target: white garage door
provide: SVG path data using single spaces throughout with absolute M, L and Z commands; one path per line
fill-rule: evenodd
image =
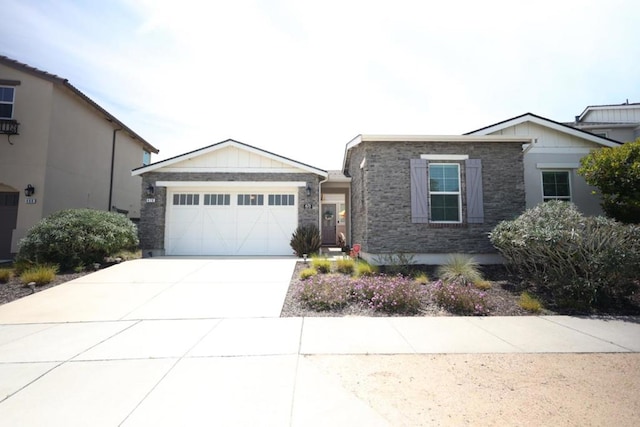
M 186 191 L 173 190 L 168 192 L 165 248 L 167 255 L 291 255 L 290 238 L 298 224 L 297 189 L 278 189 L 274 191 L 252 188 L 244 188 L 225 191 L 221 189 L 209 189 L 201 191 L 190 190 Z

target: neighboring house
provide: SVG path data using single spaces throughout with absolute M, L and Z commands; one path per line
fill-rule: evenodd
M 131 177 L 131 169 L 150 162 L 150 155 L 158 150 L 64 79 L 0 55 L 0 259 L 7 259 L 17 252 L 19 241 L 34 224 L 51 213 L 68 208 L 88 208 L 120 211 L 135 220 L 140 217 L 140 177 Z
M 320 183 L 328 180 L 330 174 L 326 171 L 230 139 L 213 145 L 133 170 L 133 176 L 142 177 L 142 208 L 139 229 L 143 256 L 175 255 L 293 255 L 290 240 L 297 226 L 309 223 L 318 224 L 320 219 Z M 343 183 L 339 179 L 333 194 L 338 194 Z
M 575 128 L 587 131 L 593 134 L 620 142 L 631 142 L 640 137 L 640 103 L 632 103 L 627 103 L 615 105 L 602 105 L 588 106 L 580 115 L 576 117 L 574 122 L 565 123 L 568 125 Z
M 530 138 L 532 142 L 524 146 L 524 176 L 526 199 L 526 207 L 530 208 L 544 201 L 551 200 L 565 200 L 573 202 L 585 215 L 602 215 L 599 196 L 594 194 L 595 188 L 588 185 L 577 172 L 580 165 L 580 159 L 593 150 L 605 147 L 619 147 L 619 142 L 530 113 L 522 115 L 470 132 L 465 135 L 485 135 L 520 136 Z
M 525 210 L 522 152 L 522 145 L 532 142 L 529 137 L 512 136 L 389 136 L 360 135 L 347 144 L 343 165 L 344 174 L 351 178 L 351 241 L 361 244 L 361 255 L 370 262 L 379 263 L 385 256 L 404 253 L 412 255 L 414 262 L 425 264 L 441 264 L 452 253 L 472 253 L 480 263 L 494 263 L 500 260 L 487 235 L 500 221 L 512 219 Z

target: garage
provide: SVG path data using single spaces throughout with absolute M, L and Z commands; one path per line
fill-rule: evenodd
M 235 189 L 222 187 L 205 189 L 172 189 L 168 191 L 168 199 L 165 246 L 167 255 L 291 255 L 290 238 L 298 224 L 297 205 L 298 188 L 271 188 L 249 187 Z
M 314 224 L 319 228 L 321 183 L 328 181 L 328 172 L 244 143 L 229 139 L 203 148 L 134 169 L 131 174 L 141 177 L 141 217 L 138 226 L 142 256 L 291 256 L 294 252 L 290 245 L 291 238 L 298 225 Z

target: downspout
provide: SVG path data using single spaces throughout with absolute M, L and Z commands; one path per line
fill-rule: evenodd
M 111 162 L 110 173 L 110 181 L 109 192 L 108 207 L 107 211 L 111 211 L 112 207 L 113 186 L 114 174 L 115 151 L 116 137 L 116 133 L 123 129 L 113 129 L 112 144 Z
M 329 176 L 327 174 L 327 178 L 318 182 L 318 223 L 320 231 L 322 236 L 322 200 L 321 196 L 322 192 L 321 188 L 322 184 L 328 181 L 329 180 Z M 322 237 L 321 238 L 322 241 Z

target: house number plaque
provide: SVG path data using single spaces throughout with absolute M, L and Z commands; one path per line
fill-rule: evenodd
M 304 209 L 310 209 L 312 208 L 312 204 L 310 203 L 305 203 L 303 206 Z

